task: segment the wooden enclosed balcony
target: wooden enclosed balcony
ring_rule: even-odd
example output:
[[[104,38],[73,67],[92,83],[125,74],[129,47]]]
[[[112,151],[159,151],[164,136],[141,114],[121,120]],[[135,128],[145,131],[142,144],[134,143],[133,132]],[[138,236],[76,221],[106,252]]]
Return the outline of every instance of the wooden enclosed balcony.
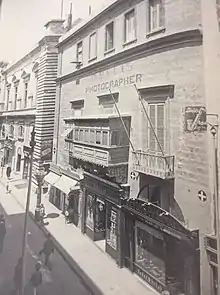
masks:
[[[69,151],[70,155],[74,158],[82,160],[88,162],[106,167],[108,167],[115,164],[123,163],[127,163],[128,161],[129,147],[101,147],[99,148],[91,147],[81,144],[79,144],[66,140],[65,148]]]
[[[138,172],[157,177],[164,179],[174,178],[174,156],[164,156],[150,153],[143,151],[134,151],[136,152],[132,152],[133,169]]]
[[[118,164],[127,164],[129,157],[129,141],[120,119],[118,116],[112,115],[103,115],[105,116],[93,117],[85,117],[66,119],[66,124],[71,125],[66,131],[65,138],[65,149],[69,151],[70,157],[76,158],[88,162],[106,167]],[[124,116],[123,120],[129,133],[130,131],[130,116]]]

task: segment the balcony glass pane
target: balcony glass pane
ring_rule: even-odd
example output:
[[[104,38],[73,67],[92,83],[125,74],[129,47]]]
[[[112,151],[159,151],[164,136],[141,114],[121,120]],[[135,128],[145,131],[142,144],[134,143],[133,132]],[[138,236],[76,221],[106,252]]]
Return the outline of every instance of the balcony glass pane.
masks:
[[[108,145],[108,132],[107,131],[103,131],[103,140],[102,144],[104,145]]]
[[[75,134],[74,138],[77,142],[79,139],[79,130],[77,129],[75,129]]]
[[[111,146],[118,146],[119,144],[119,132],[117,129],[116,131],[112,131],[111,136]]]
[[[101,131],[96,131],[96,144],[101,144]]]
[[[83,139],[83,133],[84,133],[82,129],[80,129],[79,134],[79,141],[83,141],[84,137]]]
[[[90,141],[91,143],[95,143],[95,131],[94,130],[90,130]]]
[[[89,130],[85,130],[85,142],[89,142]]]

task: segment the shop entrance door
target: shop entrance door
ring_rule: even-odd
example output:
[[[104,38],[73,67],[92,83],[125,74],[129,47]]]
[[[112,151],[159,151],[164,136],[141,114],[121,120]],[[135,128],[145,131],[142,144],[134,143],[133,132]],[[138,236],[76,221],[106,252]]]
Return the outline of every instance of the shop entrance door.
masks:
[[[106,203],[101,198],[97,198],[95,204],[95,239],[96,241],[100,240],[104,240],[106,235]]]

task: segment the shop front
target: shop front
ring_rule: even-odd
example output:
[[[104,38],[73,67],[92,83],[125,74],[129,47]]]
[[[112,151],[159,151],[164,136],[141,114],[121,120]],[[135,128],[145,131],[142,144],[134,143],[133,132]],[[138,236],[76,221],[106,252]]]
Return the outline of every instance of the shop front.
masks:
[[[56,206],[64,214],[67,209],[69,212],[70,221],[76,225],[80,224],[79,223],[80,215],[80,199],[81,195],[80,186],[80,176],[74,173],[74,176],[72,175],[73,173],[66,171],[62,169],[53,169],[51,166],[49,173],[45,176],[44,181],[48,184],[49,200],[52,204]]]
[[[125,213],[125,228],[124,259],[125,266],[137,274],[156,289],[158,292],[168,289],[171,295],[178,295],[182,294],[189,295],[199,295],[200,284],[199,277],[200,270],[199,247],[199,240],[197,231],[192,232],[187,229],[177,220],[166,211],[151,203],[137,199],[133,200],[124,201],[122,208]]]
[[[103,240],[105,244],[105,251],[109,254],[116,260],[118,265],[122,267],[121,254],[121,242],[122,244],[121,232],[123,224],[123,215],[121,211],[121,200],[124,193],[125,189],[121,186],[108,180],[99,177],[99,176],[84,172],[84,178],[82,183],[83,195],[83,205],[84,209],[83,220],[82,232],[87,234],[93,241],[98,241]]]

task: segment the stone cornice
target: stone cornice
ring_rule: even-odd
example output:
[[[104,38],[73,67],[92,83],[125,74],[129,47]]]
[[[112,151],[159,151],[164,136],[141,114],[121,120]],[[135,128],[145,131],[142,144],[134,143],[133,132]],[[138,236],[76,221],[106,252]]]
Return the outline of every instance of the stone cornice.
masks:
[[[98,68],[100,72],[107,67],[112,64],[119,63],[125,63],[129,61],[134,60],[143,56],[150,55],[175,49],[183,47],[192,46],[198,46],[202,44],[202,32],[198,29],[193,29],[195,30],[190,30],[164,36],[160,38],[154,40],[148,41],[144,43],[128,49],[92,64],[84,67],[78,70],[76,70],[68,74],[58,77],[55,81],[62,81],[73,80],[77,78],[81,78],[93,74]]]

